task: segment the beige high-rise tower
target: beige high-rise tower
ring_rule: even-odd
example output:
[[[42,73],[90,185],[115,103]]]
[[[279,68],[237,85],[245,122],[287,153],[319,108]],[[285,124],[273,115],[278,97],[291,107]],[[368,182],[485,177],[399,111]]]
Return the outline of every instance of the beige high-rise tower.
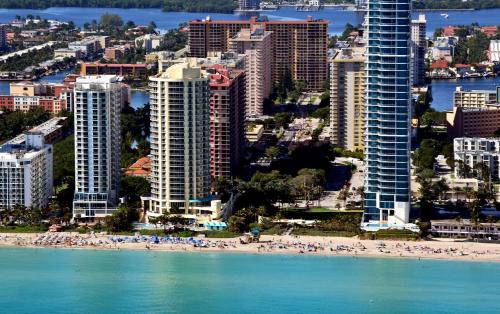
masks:
[[[365,47],[354,47],[352,48],[344,48],[335,56],[332,62],[331,68],[330,124],[332,129],[331,140],[332,144],[342,147],[351,151],[363,150],[364,146],[363,141],[364,132],[365,96]]]
[[[197,206],[209,202],[211,180],[210,175],[209,122],[209,80],[198,67],[192,67],[187,63],[180,63],[172,66],[162,73],[150,78],[151,130],[151,156],[152,163],[151,186],[151,197],[148,208],[148,215],[157,216],[170,211],[175,207],[184,209],[187,214],[191,206]]]
[[[272,60],[272,51],[271,32],[264,31],[262,28],[256,28],[255,30],[243,29],[233,38],[229,40],[230,49],[235,52],[245,55],[246,89],[246,117],[253,117],[263,115],[263,105],[264,99],[268,97],[271,91],[272,85],[272,74],[271,70]]]

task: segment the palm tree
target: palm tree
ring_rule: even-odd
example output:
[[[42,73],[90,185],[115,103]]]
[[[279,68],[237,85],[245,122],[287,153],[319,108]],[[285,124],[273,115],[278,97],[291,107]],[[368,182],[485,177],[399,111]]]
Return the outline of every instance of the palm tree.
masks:
[[[364,201],[365,195],[364,188],[365,187],[362,186],[358,187],[355,191],[355,192],[361,199],[361,209],[364,210]]]
[[[157,218],[157,222],[163,225],[165,235],[167,232],[167,226],[171,221],[171,217],[169,213],[165,213],[158,217]]]
[[[456,187],[452,187],[454,188],[452,189],[455,195],[455,198],[458,202],[459,198],[460,192],[462,192],[462,188],[457,186]]]
[[[346,205],[346,202],[348,198],[351,194],[348,189],[344,189],[340,191],[338,196],[337,198],[342,201],[343,201],[343,206],[345,209]]]
[[[465,194],[466,198],[466,201],[469,203],[471,199],[472,197],[473,199],[475,192],[474,194],[474,189],[470,187],[467,185],[464,189]]]
[[[473,223],[475,231],[476,231],[476,239],[477,237],[477,236],[479,221],[480,208],[479,203],[476,199],[475,201],[474,200],[470,205],[470,210],[471,222]]]

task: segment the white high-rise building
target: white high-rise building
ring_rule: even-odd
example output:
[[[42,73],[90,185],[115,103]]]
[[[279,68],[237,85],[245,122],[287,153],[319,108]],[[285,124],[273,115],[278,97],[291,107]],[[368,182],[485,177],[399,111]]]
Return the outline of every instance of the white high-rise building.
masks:
[[[44,144],[44,136],[41,132],[25,133],[25,139],[23,144],[6,144],[0,147],[0,210],[9,209],[17,205],[28,207],[41,208],[45,208],[48,204],[53,188],[53,150],[52,145]]]
[[[87,76],[76,79],[74,94],[75,153],[75,194],[73,204],[73,216],[78,219],[88,219],[101,218],[113,213],[117,206],[120,176],[120,150],[121,146],[120,117],[123,96],[121,78],[113,75],[104,75],[100,76]]]
[[[150,78],[151,130],[151,157],[152,163],[151,184],[151,198],[147,208],[149,216],[157,216],[170,211],[175,207],[184,209],[186,213],[190,212],[190,207],[202,205],[209,202],[211,182],[210,172],[209,119],[209,80],[199,67],[192,67],[187,63],[180,63],[172,66],[162,73]]]
[[[425,79],[426,69],[425,64],[426,42],[426,18],[424,14],[420,14],[418,20],[411,20],[411,50],[412,64],[411,62],[412,70],[412,84],[416,86],[421,86],[425,84]]]

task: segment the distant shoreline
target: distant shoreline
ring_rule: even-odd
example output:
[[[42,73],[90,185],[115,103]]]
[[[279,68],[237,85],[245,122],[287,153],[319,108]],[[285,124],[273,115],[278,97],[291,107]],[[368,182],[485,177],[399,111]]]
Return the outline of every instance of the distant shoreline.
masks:
[[[336,237],[292,236],[262,236],[260,243],[240,244],[239,238],[224,238],[214,239],[194,238],[212,244],[207,247],[196,247],[191,244],[184,243],[180,244],[168,243],[155,244],[144,242],[134,243],[130,242],[112,243],[108,240],[108,236],[100,235],[95,236],[64,233],[22,234],[0,233],[0,248],[37,248],[70,249],[124,251],[177,252],[194,253],[234,253],[260,255],[274,254],[287,255],[330,256],[334,257],[339,256],[357,258],[396,258],[420,260],[438,260],[486,262],[500,263],[500,245],[493,243],[457,242],[450,239],[442,239],[434,241],[413,241],[391,240],[382,241],[374,240],[360,240],[356,238]],[[87,244],[77,245],[58,244],[52,245],[35,245],[34,240],[44,235],[58,235],[71,237]],[[379,247],[380,243],[384,243],[383,248]],[[308,250],[309,244],[312,249]]]

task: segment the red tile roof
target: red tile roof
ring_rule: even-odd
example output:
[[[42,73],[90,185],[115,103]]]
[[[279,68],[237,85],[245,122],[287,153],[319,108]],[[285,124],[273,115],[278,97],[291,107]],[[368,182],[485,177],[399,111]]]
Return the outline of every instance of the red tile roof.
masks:
[[[151,159],[148,157],[142,157],[139,159],[130,166],[125,173],[125,175],[132,176],[146,176],[150,175],[151,171]]]
[[[449,66],[449,65],[448,61],[444,60],[438,60],[434,62],[433,62],[431,66],[432,69],[439,69],[448,68]]]

